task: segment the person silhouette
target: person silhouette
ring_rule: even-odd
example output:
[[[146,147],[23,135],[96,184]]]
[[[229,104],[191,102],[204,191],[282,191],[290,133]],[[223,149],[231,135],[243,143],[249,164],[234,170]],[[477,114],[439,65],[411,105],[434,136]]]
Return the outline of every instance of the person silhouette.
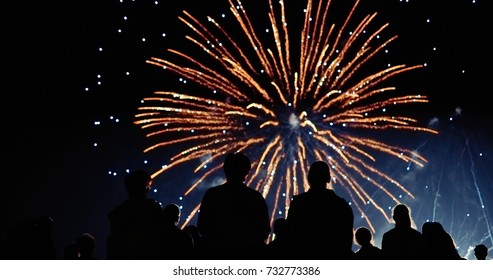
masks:
[[[483,244],[479,244],[475,246],[474,250],[474,254],[477,260],[486,260],[488,253],[488,248]]]
[[[418,260],[423,258],[422,254],[423,250],[423,244],[422,233],[411,227],[411,215],[408,206],[404,204],[397,204],[393,210],[393,219],[395,222],[395,226],[383,234],[382,241],[382,246],[381,248],[384,254],[384,259],[395,260]]]
[[[279,217],[274,221],[273,228],[273,240],[267,244],[268,255],[270,259],[285,259],[289,256],[288,251],[289,253],[289,245],[287,237],[286,219],[283,217]]]
[[[189,234],[192,238],[193,244],[193,250],[192,254],[190,258],[193,259],[200,259],[202,250],[201,249],[201,238],[200,234],[196,225],[192,224],[189,224],[182,229]]]
[[[164,243],[163,250],[163,259],[188,259],[192,258],[192,255],[194,246],[192,236],[188,233],[178,227],[179,221],[180,221],[181,211],[178,205],[172,203],[165,206],[163,210],[164,223],[163,232]]]
[[[79,255],[78,259],[89,260],[95,260],[98,258],[95,256],[96,242],[94,236],[89,233],[84,233],[76,239],[75,243],[78,250]]]
[[[251,163],[248,157],[240,152],[227,154],[223,164],[223,169],[226,179],[225,183],[207,189],[202,199],[197,224],[199,232],[202,237],[201,244],[205,258],[219,259],[253,259],[260,258],[265,250],[266,241],[270,233],[270,224],[267,204],[263,196],[258,191],[247,186],[244,182],[251,168]]]
[[[160,204],[153,199],[147,197],[149,191],[152,183],[152,178],[145,170],[135,170],[126,175],[124,179],[125,188],[128,198],[109,212],[108,217],[110,224],[110,233],[107,239],[107,259],[158,259],[160,250],[161,232],[164,223],[163,210]]]
[[[32,248],[33,250],[33,259],[38,260],[53,260],[57,259],[57,252],[55,244],[53,237],[53,233],[54,219],[49,216],[39,216],[35,221],[34,240]]]
[[[423,250],[424,250],[422,255],[424,259],[435,260],[456,260],[463,259],[459,254],[456,248],[454,240],[448,232],[446,232],[441,223],[434,221],[430,221],[424,223],[421,230],[423,241]]]
[[[383,253],[381,249],[375,246],[371,243],[372,239],[372,233],[368,228],[364,227],[359,227],[355,233],[355,238],[357,243],[361,246],[359,250],[355,252],[355,259],[360,260],[379,260],[383,259]]]
[[[354,218],[352,208],[345,199],[337,195],[332,189],[328,189],[327,186],[331,180],[330,168],[326,162],[322,161],[316,161],[310,166],[307,178],[309,186],[308,191],[294,196],[291,200],[286,220],[289,242],[292,249],[291,257],[297,259],[352,259],[354,254],[352,250],[353,238],[353,228]]]

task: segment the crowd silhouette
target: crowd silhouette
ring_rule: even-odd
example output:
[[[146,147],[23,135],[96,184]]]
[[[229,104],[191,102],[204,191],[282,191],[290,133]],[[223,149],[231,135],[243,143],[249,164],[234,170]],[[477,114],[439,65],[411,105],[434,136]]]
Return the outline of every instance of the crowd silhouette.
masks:
[[[135,170],[125,176],[124,185],[128,198],[107,213],[109,232],[106,242],[106,258],[112,260],[149,260],[153,259],[196,260],[205,259],[220,260],[243,259],[254,260],[268,259],[319,260],[465,260],[458,252],[453,238],[438,221],[426,221],[419,231],[414,225],[411,210],[406,204],[397,204],[392,211],[394,227],[383,233],[380,248],[374,244],[374,234],[369,228],[361,227],[354,229],[354,217],[351,205],[330,188],[332,178],[329,165],[323,161],[316,161],[310,166],[307,174],[308,190],[293,196],[286,216],[275,219],[271,229],[267,203],[262,194],[246,185],[245,180],[250,171],[251,165],[250,159],[241,152],[226,155],[223,165],[225,183],[207,189],[202,199],[196,225],[190,224],[183,228],[179,227],[181,212],[180,207],[173,203],[163,206],[147,195],[153,182],[150,174],[143,170]],[[85,232],[66,245],[62,255],[58,257],[53,240],[53,218],[45,216],[34,219],[25,219],[5,234],[0,241],[0,259],[21,260],[96,260],[95,251],[97,240],[91,233]],[[488,260],[488,247],[483,244],[471,244],[474,248],[474,255],[477,260]],[[353,251],[353,245],[358,245],[359,249]]]

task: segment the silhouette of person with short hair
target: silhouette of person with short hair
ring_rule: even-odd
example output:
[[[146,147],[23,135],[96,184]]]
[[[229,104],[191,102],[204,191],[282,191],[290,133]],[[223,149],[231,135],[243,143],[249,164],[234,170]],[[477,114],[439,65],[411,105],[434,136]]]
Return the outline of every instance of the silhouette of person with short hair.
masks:
[[[475,246],[474,250],[474,254],[477,260],[486,260],[488,253],[488,248],[483,244],[479,244]]]
[[[147,197],[149,191],[152,183],[152,178],[145,170],[135,170],[126,175],[124,179],[125,187],[128,197],[124,202],[117,206],[108,213],[108,218],[110,222],[110,234],[107,241],[107,259],[159,259],[161,231],[163,224],[163,210],[159,203],[153,199]]]
[[[267,248],[268,254],[270,259],[287,259],[289,255],[289,245],[287,235],[286,219],[283,217],[279,217],[274,221],[273,228],[273,240],[267,244]]]
[[[453,239],[449,233],[445,231],[441,223],[434,221],[433,222],[426,222],[422,225],[422,229],[421,231],[423,239],[423,248],[424,250],[422,255],[424,259],[435,260],[456,260],[463,259],[458,253]]]
[[[32,249],[33,249],[33,253],[32,257],[36,260],[53,260],[57,259],[57,253],[55,245],[53,238],[53,227],[54,221],[52,217],[48,216],[39,216],[35,221],[35,232]]]
[[[223,168],[226,179],[225,183],[208,189],[202,199],[197,225],[202,241],[203,250],[205,258],[222,259],[249,259],[264,258],[262,254],[265,250],[267,239],[270,233],[270,224],[267,204],[263,196],[256,190],[248,187],[244,182],[251,168],[251,163],[248,157],[240,152],[227,154],[223,164]]]
[[[357,242],[361,247],[355,254],[355,259],[360,260],[379,260],[383,259],[383,253],[381,249],[377,247],[372,244],[372,233],[368,228],[364,227],[359,227],[355,233],[355,238]]]
[[[326,162],[320,161],[316,161],[309,167],[308,177],[309,189],[307,192],[295,195],[291,201],[287,217],[287,224],[289,240],[293,250],[291,257],[297,259],[351,259],[355,256],[352,250],[353,238],[353,226],[354,218],[352,208],[345,199],[337,195],[332,189],[328,189],[327,185],[331,180],[330,168]]]
[[[192,257],[193,247],[193,241],[192,236],[178,227],[179,221],[180,221],[181,211],[178,205],[172,203],[165,206],[163,210],[164,217],[163,238],[163,259],[189,259]]]
[[[78,250],[79,255],[79,259],[88,260],[96,260],[97,258],[95,255],[96,241],[94,237],[94,236],[89,233],[84,233],[76,239],[75,243]]]
[[[193,244],[193,251],[191,256],[190,259],[197,259],[201,258],[201,238],[200,234],[196,225],[190,224],[183,228],[183,230],[189,234],[192,238]]]
[[[395,222],[395,226],[383,234],[382,241],[382,249],[385,259],[396,260],[416,260],[423,259],[422,253],[423,249],[423,241],[421,232],[411,227],[411,216],[409,208],[404,204],[397,204],[393,210],[393,218]]]

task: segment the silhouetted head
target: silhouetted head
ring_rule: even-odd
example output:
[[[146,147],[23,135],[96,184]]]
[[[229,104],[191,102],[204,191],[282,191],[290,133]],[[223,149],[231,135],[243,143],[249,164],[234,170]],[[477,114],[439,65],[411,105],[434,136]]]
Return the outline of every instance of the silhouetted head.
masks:
[[[248,157],[240,152],[235,153],[231,153],[226,156],[223,166],[224,171],[227,181],[238,182],[243,182],[248,174],[251,167],[251,163]]]
[[[477,260],[486,260],[486,258],[488,254],[488,249],[484,244],[480,244],[475,246],[474,253]]]
[[[434,221],[429,221],[424,223],[423,223],[421,232],[425,238],[430,237],[442,237],[446,232],[441,223]]]
[[[95,239],[90,233],[84,233],[78,238],[77,239],[75,243],[77,246],[79,250],[80,256],[82,258],[89,257],[93,257],[93,255],[95,251],[96,244]]]
[[[401,226],[410,227],[411,225],[411,220],[409,208],[404,204],[399,204],[394,207],[393,214],[393,218],[397,226]]]
[[[359,227],[356,231],[355,236],[357,243],[362,246],[365,245],[371,244],[372,234],[368,228],[364,227]]]
[[[178,205],[172,203],[167,205],[166,205],[163,210],[164,217],[166,224],[178,225],[180,219],[181,211]]]
[[[307,178],[310,185],[310,188],[325,188],[328,182],[329,183],[331,179],[331,177],[330,168],[326,162],[322,161],[315,161],[310,167],[308,174],[308,178]]]
[[[135,170],[126,175],[124,180],[125,186],[128,196],[133,198],[136,197],[145,197],[149,190],[152,183],[152,179],[148,172],[141,170]]]
[[[282,217],[275,219],[273,226],[273,232],[277,238],[281,236],[284,236],[286,232],[286,219]]]

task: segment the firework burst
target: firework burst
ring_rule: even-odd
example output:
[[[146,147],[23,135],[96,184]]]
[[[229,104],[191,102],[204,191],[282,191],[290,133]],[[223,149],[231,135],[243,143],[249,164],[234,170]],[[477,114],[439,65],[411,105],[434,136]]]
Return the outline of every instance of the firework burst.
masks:
[[[253,167],[246,183],[261,192],[270,205],[272,222],[279,214],[286,214],[292,196],[307,190],[306,171],[314,160],[328,161],[332,168],[333,180],[330,186],[347,198],[375,232],[371,219],[366,216],[363,206],[370,205],[390,222],[389,214],[371,194],[377,190],[396,203],[400,203],[399,197],[393,194],[397,191],[413,198],[413,194],[396,179],[376,168],[375,163],[381,154],[423,167],[427,160],[412,150],[383,141],[379,136],[381,132],[404,130],[437,134],[435,130],[419,125],[416,119],[391,112],[399,112],[400,106],[428,102],[427,97],[419,94],[403,95],[396,94],[396,88],[387,84],[390,78],[424,66],[395,65],[379,70],[367,71],[365,67],[398,36],[381,39],[389,24],[374,26],[375,13],[364,16],[358,21],[353,19],[358,6],[359,0],[347,11],[347,16],[338,24],[332,23],[328,11],[332,1],[320,0],[308,0],[300,21],[288,21],[286,3],[266,0],[268,5],[266,13],[255,12],[255,17],[266,17],[268,28],[260,27],[257,18],[252,18],[239,0],[228,0],[234,21],[224,26],[210,16],[204,23],[185,10],[179,18],[190,30],[186,38],[194,50],[169,49],[170,58],[165,59],[153,57],[146,61],[198,86],[191,91],[156,91],[152,97],[145,98],[135,121],[155,142],[144,152],[172,148],[178,151],[164,166],[153,173],[153,178],[185,163],[196,162],[196,182],[184,188],[184,197],[195,191],[208,178],[220,175],[223,157],[230,152],[243,151],[251,158]],[[198,203],[189,214],[185,226],[196,214],[200,205]]]

